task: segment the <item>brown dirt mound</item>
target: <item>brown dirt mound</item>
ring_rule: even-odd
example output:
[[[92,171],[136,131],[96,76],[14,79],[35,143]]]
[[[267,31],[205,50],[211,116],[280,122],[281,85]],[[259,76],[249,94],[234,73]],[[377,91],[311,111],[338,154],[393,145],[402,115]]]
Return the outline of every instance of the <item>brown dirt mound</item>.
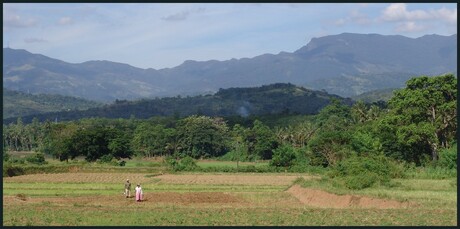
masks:
[[[307,188],[303,188],[298,185],[294,185],[286,191],[296,197],[299,201],[307,205],[315,207],[324,208],[376,208],[380,209],[397,208],[407,208],[410,204],[407,202],[401,202],[393,200],[380,199],[361,196],[351,195],[338,195],[319,190]]]

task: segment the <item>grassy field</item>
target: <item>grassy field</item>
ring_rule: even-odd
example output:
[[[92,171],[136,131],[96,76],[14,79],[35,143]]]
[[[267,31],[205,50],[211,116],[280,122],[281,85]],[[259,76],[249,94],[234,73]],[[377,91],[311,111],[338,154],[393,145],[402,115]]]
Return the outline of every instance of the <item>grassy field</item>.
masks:
[[[453,179],[436,180],[430,179],[394,179],[395,187],[374,187],[358,191],[351,191],[338,188],[333,182],[309,174],[277,173],[254,174],[250,173],[187,173],[163,174],[144,172],[137,173],[120,168],[115,171],[77,171],[72,173],[34,174],[3,178],[3,225],[7,226],[43,226],[66,225],[70,226],[103,225],[113,226],[132,225],[156,226],[161,225],[276,225],[303,225],[307,226],[324,225],[395,225],[412,226],[457,225],[457,186]],[[402,203],[399,207],[387,208],[384,204],[340,207],[333,204],[329,206],[314,206],[302,200],[302,195],[314,189],[318,191],[316,199],[323,201],[328,201],[330,194],[339,199],[352,195],[355,200],[358,195],[364,205],[364,197],[382,201],[393,200]],[[141,183],[145,194],[145,201],[138,203],[132,198],[125,198],[123,194],[123,182],[128,178],[134,183]],[[149,168],[157,166],[155,161],[140,162],[129,161],[127,167],[145,166]],[[302,193],[293,193],[293,187],[299,185]],[[214,166],[220,162],[207,162]]]

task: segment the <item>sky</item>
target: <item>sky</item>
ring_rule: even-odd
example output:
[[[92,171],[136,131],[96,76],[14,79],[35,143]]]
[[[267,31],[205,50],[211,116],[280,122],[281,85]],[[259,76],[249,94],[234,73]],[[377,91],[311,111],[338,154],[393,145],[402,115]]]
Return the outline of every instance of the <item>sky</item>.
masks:
[[[234,58],[249,58],[268,53],[293,52],[307,44],[312,38],[339,34],[344,32],[365,34],[374,33],[385,35],[401,35],[414,38],[429,34],[448,35],[457,34],[457,3],[277,3],[94,3],[3,3],[3,47],[20,49],[58,59],[71,63],[80,63],[92,60],[105,60],[124,63],[137,67],[158,69],[175,67],[187,60],[205,61],[210,60],[228,60]]]

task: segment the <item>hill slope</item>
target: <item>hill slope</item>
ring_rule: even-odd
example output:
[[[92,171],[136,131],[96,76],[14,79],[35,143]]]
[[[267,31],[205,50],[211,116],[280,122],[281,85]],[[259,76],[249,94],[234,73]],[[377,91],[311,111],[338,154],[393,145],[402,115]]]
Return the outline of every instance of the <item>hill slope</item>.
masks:
[[[285,114],[316,114],[318,111],[329,103],[331,99],[337,99],[343,101],[346,105],[353,102],[349,99],[344,99],[338,96],[319,91],[314,91],[289,84],[283,84],[279,83],[255,88],[238,88],[222,89],[213,95],[202,95],[191,97],[171,97],[146,100],[146,99],[135,101],[116,101],[115,103],[98,108],[93,108],[82,111],[74,111],[56,112],[44,114],[31,115],[22,117],[23,122],[27,123],[31,121],[33,117],[37,117],[41,121],[49,120],[53,121],[57,119],[59,121],[74,120],[82,118],[96,117],[119,118],[129,118],[133,116],[137,118],[149,118],[153,116],[187,116],[192,115],[223,116],[241,116],[246,117],[250,115]],[[16,122],[16,118],[4,119],[4,123]]]
[[[78,64],[68,63],[37,54],[32,54],[24,50],[4,49],[3,76],[4,87],[16,90],[38,93],[49,93],[76,96],[93,100],[110,101],[117,99],[130,99],[161,96],[190,95],[216,92],[220,88],[261,86],[276,83],[290,83],[318,90],[325,89],[330,93],[346,96],[350,96],[376,89],[402,87],[409,77],[421,75],[437,75],[450,72],[457,74],[457,35],[448,36],[428,35],[414,39],[402,36],[387,36],[375,34],[360,34],[345,33],[312,39],[307,45],[292,53],[284,52],[277,54],[265,54],[251,58],[234,59],[223,61],[197,61],[189,60],[174,68],[160,69],[141,69],[125,64],[103,61],[90,61]]]
[[[57,95],[43,94],[34,95],[16,91],[9,90],[3,87],[3,119],[14,117],[31,115],[50,112],[73,110],[83,110],[100,106],[103,104],[92,101],[66,96]]]

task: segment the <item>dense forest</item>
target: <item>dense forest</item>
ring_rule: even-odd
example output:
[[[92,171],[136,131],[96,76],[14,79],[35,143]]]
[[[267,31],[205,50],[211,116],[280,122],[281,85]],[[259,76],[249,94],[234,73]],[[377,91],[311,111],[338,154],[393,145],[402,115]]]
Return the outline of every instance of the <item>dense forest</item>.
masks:
[[[96,102],[74,97],[48,94],[39,94],[35,95],[7,89],[3,87],[3,119],[23,116],[36,115],[41,113],[52,112],[67,111],[84,110],[95,107],[102,106],[103,104]]]
[[[410,79],[403,89],[395,90],[386,107],[358,102],[351,105],[345,100],[334,99],[314,115],[298,115],[287,112],[265,116],[251,115],[247,117],[237,116],[222,117],[205,115],[175,116],[172,109],[169,116],[154,116],[147,119],[140,119],[133,117],[125,119],[87,118],[71,121],[59,122],[49,121],[41,122],[36,118],[29,124],[24,123],[19,117],[16,122],[3,125],[3,139],[4,151],[26,151],[31,150],[51,155],[63,161],[67,161],[83,155],[87,161],[110,160],[119,160],[136,156],[152,157],[157,156],[171,156],[177,158],[223,158],[242,161],[271,160],[271,165],[279,167],[336,166],[351,158],[368,158],[377,157],[402,163],[412,163],[416,165],[438,164],[444,166],[456,167],[457,99],[457,78],[451,74],[433,77],[422,76]],[[245,89],[220,90],[214,97],[227,98],[244,95]],[[284,85],[274,85],[272,89],[281,92],[266,95],[259,94],[275,100],[283,96]],[[289,87],[303,95],[306,92],[294,87]],[[287,107],[281,105],[273,110],[281,111]],[[220,104],[223,108],[228,107],[232,110],[236,108],[226,104]],[[4,152],[4,160],[8,160],[8,154]],[[203,114],[207,111],[203,102]],[[219,105],[216,101],[211,107]],[[241,96],[235,99],[247,99]],[[204,102],[207,96],[202,96]]]
[[[31,123],[33,118],[37,118],[41,122],[48,120],[53,121],[67,121],[85,118],[101,117],[104,118],[129,118],[133,116],[140,119],[145,119],[154,116],[167,116],[186,117],[192,115],[202,115],[216,117],[239,116],[246,117],[250,115],[289,114],[316,114],[320,109],[329,104],[331,99],[337,99],[343,101],[345,104],[352,105],[352,99],[346,99],[320,91],[315,91],[307,89],[290,84],[279,83],[259,87],[247,88],[237,88],[221,89],[215,94],[181,97],[182,96],[151,99],[144,99],[136,101],[117,100],[112,104],[81,111],[74,110],[31,115],[22,115],[22,121],[25,123]],[[6,124],[15,122],[17,118],[9,118],[2,120]]]

